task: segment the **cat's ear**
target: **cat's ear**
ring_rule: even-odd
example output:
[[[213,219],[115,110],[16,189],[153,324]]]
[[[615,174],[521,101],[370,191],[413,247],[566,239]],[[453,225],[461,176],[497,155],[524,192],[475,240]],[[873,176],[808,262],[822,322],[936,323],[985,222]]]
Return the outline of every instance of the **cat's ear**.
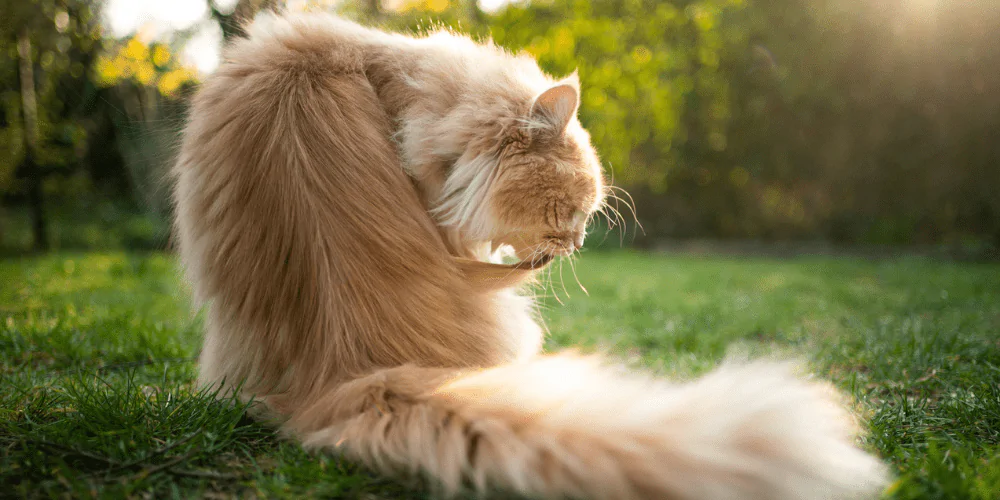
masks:
[[[547,129],[561,134],[577,112],[580,99],[579,81],[576,71],[572,74],[555,85],[538,95],[532,105],[530,115],[532,121],[542,123]]]

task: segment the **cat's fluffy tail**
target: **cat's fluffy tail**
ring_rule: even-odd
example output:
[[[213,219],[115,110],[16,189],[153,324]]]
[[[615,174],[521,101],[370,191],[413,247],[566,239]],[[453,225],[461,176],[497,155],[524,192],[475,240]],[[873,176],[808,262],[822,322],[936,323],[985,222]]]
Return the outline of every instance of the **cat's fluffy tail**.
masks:
[[[854,425],[836,391],[823,384],[803,381],[788,364],[764,363],[723,367],[691,383],[675,385],[616,372],[588,358],[557,356],[460,375],[446,370],[403,367],[385,370],[344,385],[287,423],[310,447],[337,448],[379,469],[394,472],[422,472],[436,478],[449,494],[468,484],[481,491],[494,487],[532,496],[614,499],[840,499],[875,497],[886,478],[882,463],[854,446]]]

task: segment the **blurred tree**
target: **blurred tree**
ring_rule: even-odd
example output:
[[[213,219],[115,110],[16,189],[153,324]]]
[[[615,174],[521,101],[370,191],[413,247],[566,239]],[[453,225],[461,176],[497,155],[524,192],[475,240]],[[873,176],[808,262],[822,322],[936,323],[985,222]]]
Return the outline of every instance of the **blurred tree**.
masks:
[[[168,43],[149,43],[141,32],[122,41],[104,40],[100,23],[102,2],[85,0],[33,0],[21,3],[4,2],[0,17],[13,22],[0,24],[0,50],[15,57],[0,61],[0,78],[4,83],[0,96],[4,119],[0,124],[0,142],[9,153],[0,158],[0,192],[8,203],[27,205],[30,210],[34,249],[45,249],[50,241],[48,218],[54,210],[60,213],[107,199],[129,211],[135,203],[166,221],[161,165],[168,161],[184,107],[175,105],[194,81],[197,74],[180,64]]]
[[[380,0],[365,0],[366,14],[370,19],[379,19],[382,15],[382,11],[381,4]]]
[[[91,144],[96,146],[102,141],[108,143],[116,155],[120,155],[125,166],[125,183],[130,196],[140,209],[164,225],[170,218],[169,196],[163,180],[182,124],[186,96],[196,83],[198,76],[193,68],[183,65],[174,50],[184,43],[183,37],[173,41],[147,41],[145,35],[141,32],[117,41],[108,41],[93,67],[92,82],[104,93],[96,108],[100,111],[91,118]],[[91,148],[91,154],[99,155],[103,150]]]
[[[32,208],[34,241],[37,250],[47,250],[49,246],[44,209],[44,200],[42,192],[42,167],[36,162],[39,154],[38,145],[37,106],[30,34],[28,28],[23,28],[17,38],[17,47],[19,67],[22,121],[23,153],[22,165],[18,168],[25,172],[28,179],[28,191],[29,201]]]
[[[8,153],[0,161],[0,189],[9,196],[24,196],[30,205],[35,249],[48,248],[46,207],[44,182],[53,175],[71,175],[81,166],[80,157],[85,145],[85,132],[78,122],[87,98],[78,90],[86,88],[86,73],[100,45],[100,29],[93,2],[80,0],[32,0],[20,2],[4,2],[0,9],[0,15],[5,21],[0,27],[0,50],[12,56],[0,62],[0,75],[4,80],[2,99],[6,118],[0,138]]]
[[[725,56],[726,74],[733,97],[728,149],[720,168],[742,168],[750,174],[740,202],[725,210],[731,219],[742,219],[732,236],[801,237],[885,243],[960,241],[967,237],[992,239],[1000,248],[1000,199],[993,194],[1000,185],[1000,143],[995,132],[1000,128],[1000,81],[994,68],[1000,60],[1000,44],[992,28],[1000,24],[1000,4],[986,0],[932,3],[896,1],[873,3],[857,0],[755,0],[748,8],[734,14],[726,23],[741,32]],[[705,201],[691,191],[687,197],[692,204]],[[701,231],[718,234],[722,228],[708,226]]]

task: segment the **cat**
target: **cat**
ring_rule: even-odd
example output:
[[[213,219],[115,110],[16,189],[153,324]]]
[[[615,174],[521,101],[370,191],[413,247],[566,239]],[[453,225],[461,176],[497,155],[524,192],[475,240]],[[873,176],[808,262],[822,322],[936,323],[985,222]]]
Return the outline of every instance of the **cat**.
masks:
[[[444,495],[472,487],[484,493],[498,488],[532,496],[597,498],[774,499],[862,498],[875,495],[887,477],[882,463],[854,446],[855,425],[839,394],[827,384],[804,379],[793,366],[782,363],[728,364],[693,382],[672,383],[608,367],[596,357],[541,353],[542,333],[529,299],[517,290],[548,262],[582,247],[587,222],[605,201],[606,188],[599,159],[576,116],[581,94],[577,77],[550,79],[533,60],[445,31],[422,37],[391,34],[328,15],[261,15],[224,52],[224,61],[194,95],[174,175],[178,253],[196,302],[206,307],[206,334],[199,365],[199,383],[258,401],[257,414],[309,448],[339,451],[387,473],[418,472],[431,476]],[[519,264],[502,265],[498,248],[511,248]]]

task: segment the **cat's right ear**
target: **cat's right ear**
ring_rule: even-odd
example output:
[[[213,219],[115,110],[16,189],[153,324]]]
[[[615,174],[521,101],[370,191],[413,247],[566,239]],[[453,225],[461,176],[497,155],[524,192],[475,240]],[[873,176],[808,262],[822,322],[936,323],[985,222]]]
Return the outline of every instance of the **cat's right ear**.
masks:
[[[576,114],[579,106],[579,83],[575,75],[560,82],[537,96],[531,108],[530,115],[531,122],[537,127],[550,132],[561,134]]]

